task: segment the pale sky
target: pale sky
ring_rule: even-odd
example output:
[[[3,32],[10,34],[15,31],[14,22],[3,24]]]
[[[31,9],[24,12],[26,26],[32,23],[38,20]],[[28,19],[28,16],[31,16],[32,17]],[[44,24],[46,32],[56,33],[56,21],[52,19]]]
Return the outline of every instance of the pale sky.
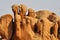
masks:
[[[37,10],[46,9],[54,12],[58,15],[60,15],[60,0],[0,0],[0,17],[2,15],[9,14],[13,14],[11,6],[14,4],[19,4],[23,3],[23,4],[27,5],[28,9],[29,7],[34,9]]]

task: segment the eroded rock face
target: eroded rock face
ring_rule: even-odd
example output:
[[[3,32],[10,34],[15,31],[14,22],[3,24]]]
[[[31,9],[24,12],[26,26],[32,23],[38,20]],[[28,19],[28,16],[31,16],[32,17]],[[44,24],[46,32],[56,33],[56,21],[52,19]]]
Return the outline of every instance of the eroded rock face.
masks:
[[[8,14],[1,17],[0,20],[0,34],[3,39],[10,40],[60,40],[60,17],[58,16],[54,13],[50,11],[46,10],[42,10],[36,11],[31,8],[29,8],[27,9],[26,5],[23,4],[17,5],[16,4],[12,6],[12,10],[14,14],[14,22],[12,16]],[[26,13],[28,10],[28,15],[26,15]]]
[[[38,10],[40,11],[36,11],[37,17],[38,18],[43,17],[47,18],[52,12],[47,10]]]
[[[1,16],[0,21],[0,26],[1,24],[0,29],[1,30],[0,33],[2,35],[0,35],[2,38],[3,39],[10,40],[12,35],[12,30],[13,32],[12,27],[13,23],[12,25],[13,20],[12,16],[10,14],[6,14],[8,15]]]
[[[30,23],[30,19],[26,18],[22,18],[22,16],[26,17],[24,15],[25,11],[21,11],[24,10],[22,6],[21,5],[22,9],[23,10],[20,10],[22,14],[21,16],[21,14],[19,15],[17,11],[17,13],[15,12],[13,13],[17,16],[15,16],[15,21],[16,29],[14,30],[16,30],[13,36],[12,40],[32,40],[34,35],[34,31],[33,33]],[[15,10],[15,9],[14,8],[14,10]],[[17,10],[17,9],[16,8],[16,10]],[[19,18],[18,19],[18,17],[19,17]],[[28,30],[29,30],[29,31],[28,32]],[[19,34],[19,35],[18,36],[18,34]]]
[[[34,10],[31,8],[29,8],[28,11],[28,16],[35,18],[37,16],[35,10]]]

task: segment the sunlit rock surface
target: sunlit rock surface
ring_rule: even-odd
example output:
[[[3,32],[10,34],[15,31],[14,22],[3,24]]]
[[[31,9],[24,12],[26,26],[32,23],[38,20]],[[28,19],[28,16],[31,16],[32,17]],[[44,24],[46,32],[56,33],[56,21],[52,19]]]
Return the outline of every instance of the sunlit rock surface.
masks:
[[[17,5],[18,4],[14,4],[13,6],[12,4],[12,10],[14,15],[13,16],[13,17],[9,14],[4,15],[0,17],[0,39],[3,40],[60,40],[60,17],[57,15],[55,15],[57,14],[48,10],[43,10],[35,11],[35,10],[31,8],[27,8],[27,6],[23,4]],[[28,14],[26,16],[26,13],[28,10]],[[13,20],[13,18],[14,18],[14,19]]]

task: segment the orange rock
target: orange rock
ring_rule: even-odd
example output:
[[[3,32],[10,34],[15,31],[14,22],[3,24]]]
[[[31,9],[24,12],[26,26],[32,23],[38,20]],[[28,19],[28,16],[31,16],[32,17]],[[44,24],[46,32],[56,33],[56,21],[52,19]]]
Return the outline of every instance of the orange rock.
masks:
[[[53,13],[47,17],[51,22],[56,22],[57,21],[58,22],[60,18],[59,19],[59,15],[58,17],[55,13]]]
[[[25,15],[26,15],[27,9],[26,5],[22,4],[20,4],[19,7],[19,14],[20,14],[23,19]]]
[[[53,27],[53,34],[57,39],[58,31],[58,26],[57,22],[56,22]]]
[[[12,6],[12,10],[14,14],[14,17],[17,13],[18,15],[18,6],[19,5],[15,4],[13,5]]]
[[[40,10],[36,12],[37,16],[37,18],[43,17],[47,18],[52,12],[47,10]]]
[[[34,10],[31,8],[29,8],[28,11],[28,16],[32,17],[36,17],[36,15],[35,10]]]
[[[56,38],[55,37],[52,33],[51,38],[51,40],[59,40]]]
[[[43,26],[42,29],[43,29],[42,32],[42,36],[43,40],[50,40],[50,28],[55,24],[51,22],[46,18],[41,18]]]
[[[13,19],[12,21],[12,16],[10,14],[6,14],[8,15],[5,15],[1,17],[1,19],[0,23],[1,21],[0,25],[1,23],[0,30],[2,34],[1,37],[2,35],[2,39],[5,39],[10,40],[10,39],[12,35],[12,26],[13,28],[12,23]]]
[[[1,17],[0,20],[0,38],[2,38],[2,40],[60,40],[60,17],[55,14],[55,13],[48,10],[40,10],[36,12],[35,11],[35,10],[31,9],[33,8],[29,8],[28,10],[27,9],[26,5],[22,4],[18,5],[16,4],[12,6],[12,10],[14,14],[14,22],[12,16],[8,14]],[[26,13],[26,12],[28,11],[28,14],[27,16]]]

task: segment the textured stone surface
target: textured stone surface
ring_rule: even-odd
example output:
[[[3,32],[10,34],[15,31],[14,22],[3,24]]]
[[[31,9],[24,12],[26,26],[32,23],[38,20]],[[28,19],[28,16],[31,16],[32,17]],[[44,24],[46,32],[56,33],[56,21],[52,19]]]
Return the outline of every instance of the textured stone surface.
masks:
[[[11,40],[10,39],[12,35],[12,25],[13,19],[11,15],[10,14],[6,14],[8,15],[1,16],[0,24],[1,24],[0,28],[1,32],[2,35],[0,35],[2,38],[3,39]]]
[[[42,10],[36,11],[31,8],[27,8],[26,5],[22,4],[19,5],[15,4],[12,6],[12,10],[14,14],[14,20],[11,15],[8,14],[6,15],[1,16],[0,21],[0,37],[1,35],[2,39],[11,40],[60,40],[60,17],[55,14],[55,13],[48,10]],[[28,11],[28,13],[26,16],[26,12]]]

